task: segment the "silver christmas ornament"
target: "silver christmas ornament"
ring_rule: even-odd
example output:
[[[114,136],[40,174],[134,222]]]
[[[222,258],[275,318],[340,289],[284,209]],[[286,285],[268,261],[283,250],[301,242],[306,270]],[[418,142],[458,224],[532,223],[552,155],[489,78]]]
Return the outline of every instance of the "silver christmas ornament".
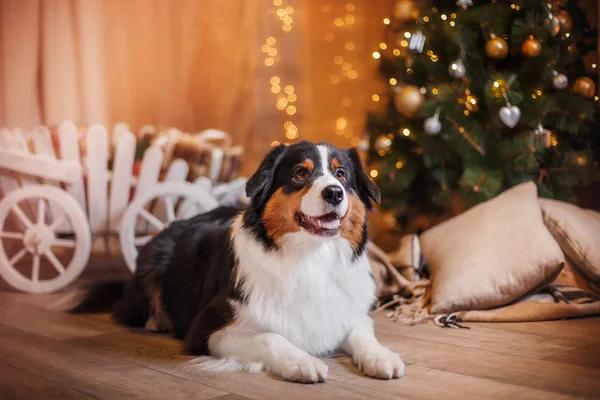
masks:
[[[554,71],[553,74],[554,76],[552,81],[554,88],[561,90],[566,88],[568,85],[568,79],[566,75],[558,72],[559,71]]]
[[[551,36],[554,37],[557,35],[560,30],[560,21],[555,15],[554,17],[553,9],[553,5],[550,3],[546,3],[546,10],[548,18],[545,22],[547,29],[548,29]]]
[[[516,106],[510,105],[510,103],[507,103],[507,106],[502,107],[499,111],[499,116],[502,121],[507,127],[512,128],[516,126],[519,121],[521,114],[521,110]]]
[[[460,79],[464,77],[466,73],[466,69],[462,60],[461,59],[457,59],[457,60],[451,63],[448,68],[449,75],[453,78],[458,79]]]
[[[441,130],[441,123],[439,119],[440,108],[438,107],[435,112],[434,116],[431,117],[426,119],[423,126],[425,133],[429,135],[438,135]]]
[[[548,21],[547,19],[546,21],[546,25],[549,31],[551,36],[554,37],[557,35],[560,29],[560,23],[559,19],[551,14],[550,13]]]
[[[473,1],[471,0],[457,0],[455,4],[457,5],[455,6],[461,7],[464,9],[466,9],[471,6],[473,6]]]
[[[412,35],[409,44],[409,49],[412,50],[419,52],[417,53],[422,53],[426,39],[426,37],[420,30]]]

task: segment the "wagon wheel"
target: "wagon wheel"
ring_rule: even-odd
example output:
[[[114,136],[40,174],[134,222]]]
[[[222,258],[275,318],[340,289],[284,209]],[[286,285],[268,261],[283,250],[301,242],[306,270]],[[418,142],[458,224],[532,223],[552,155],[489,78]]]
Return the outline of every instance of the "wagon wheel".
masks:
[[[13,287],[22,291],[37,294],[46,294],[60,290],[76,279],[80,275],[87,263],[91,247],[91,234],[88,222],[84,213],[77,201],[66,192],[56,187],[44,185],[31,185],[16,190],[8,194],[0,203],[0,275]],[[26,199],[31,204],[35,204],[34,218],[30,219],[19,204]],[[5,223],[11,214],[18,220],[20,228],[8,228]],[[70,261],[65,265],[54,252],[70,253]],[[49,206],[62,210],[62,215],[57,219],[53,219],[50,212]],[[17,251],[9,256],[7,252],[9,240],[15,246]],[[66,226],[70,226],[72,234],[64,235],[57,232],[60,226],[64,232]],[[40,266],[44,260],[53,268],[43,270],[43,275]],[[31,262],[27,263],[25,258],[31,258]]]
[[[163,182],[146,191],[129,205],[125,211],[121,220],[119,236],[122,253],[125,261],[130,270],[134,273],[136,266],[136,260],[139,249],[151,240],[153,236],[164,229],[173,221],[186,218],[198,213],[207,212],[217,207],[218,203],[211,194],[197,185],[181,181]],[[148,211],[147,206],[162,202],[166,213],[162,219]],[[148,231],[136,231],[136,226],[139,227],[138,218],[146,222],[151,229]]]

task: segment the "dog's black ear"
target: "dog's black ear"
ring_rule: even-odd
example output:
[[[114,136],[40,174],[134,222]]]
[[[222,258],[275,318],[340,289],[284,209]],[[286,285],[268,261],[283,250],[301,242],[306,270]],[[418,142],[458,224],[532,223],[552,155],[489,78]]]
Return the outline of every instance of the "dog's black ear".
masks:
[[[376,184],[367,176],[364,170],[358,153],[356,149],[352,148],[348,150],[348,155],[353,165],[353,169],[359,198],[364,203],[368,210],[372,210],[373,206],[372,207],[371,199],[378,203],[381,203],[381,197],[380,190]]]
[[[272,149],[262,162],[257,170],[246,183],[246,196],[252,198],[253,202],[260,203],[264,202],[273,183],[275,176],[275,171],[277,166],[281,160],[283,155],[287,149],[287,145],[281,144]]]

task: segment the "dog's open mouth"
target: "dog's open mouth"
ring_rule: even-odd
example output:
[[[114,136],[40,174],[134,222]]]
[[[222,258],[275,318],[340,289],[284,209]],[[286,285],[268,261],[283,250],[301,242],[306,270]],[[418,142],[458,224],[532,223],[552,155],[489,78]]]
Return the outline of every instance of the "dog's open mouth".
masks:
[[[323,236],[331,236],[335,235],[339,232],[341,223],[341,218],[334,212],[329,213],[318,217],[309,216],[299,212],[296,215],[297,224],[301,227],[313,234]]]

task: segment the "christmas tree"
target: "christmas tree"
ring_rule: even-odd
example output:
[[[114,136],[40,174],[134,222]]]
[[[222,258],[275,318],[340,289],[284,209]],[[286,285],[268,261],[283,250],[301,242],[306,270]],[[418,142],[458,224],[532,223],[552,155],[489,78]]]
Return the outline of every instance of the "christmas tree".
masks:
[[[380,62],[380,74],[389,84],[388,93],[372,95],[380,108],[369,115],[367,125],[370,143],[368,154],[370,173],[382,190],[383,206],[399,216],[413,209],[445,209],[457,198],[468,207],[486,200],[515,185],[530,180],[537,182],[540,196],[575,202],[572,189],[599,179],[597,147],[599,138],[596,60],[585,59],[587,54],[597,50],[596,30],[590,29],[585,13],[575,1],[512,0],[487,0],[432,1],[398,0],[393,3],[392,15],[385,19],[385,39],[372,56]]]

